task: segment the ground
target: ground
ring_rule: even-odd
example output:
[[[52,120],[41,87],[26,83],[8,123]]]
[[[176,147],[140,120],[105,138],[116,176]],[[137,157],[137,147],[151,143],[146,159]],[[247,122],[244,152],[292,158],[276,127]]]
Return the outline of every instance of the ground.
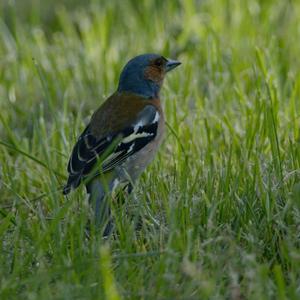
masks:
[[[300,1],[285,0],[145,1],[80,1],[4,0],[0,5],[0,239],[0,299],[300,299],[300,58]],[[167,134],[158,156],[140,179],[132,196],[123,203],[112,202],[116,226],[115,235],[105,241],[92,229],[90,239],[86,239],[85,230],[90,213],[83,187],[66,197],[61,194],[61,187],[65,182],[67,160],[73,145],[94,111],[116,88],[120,72],[125,63],[136,54],[155,52],[181,61],[182,65],[168,76],[161,94],[167,122]]]

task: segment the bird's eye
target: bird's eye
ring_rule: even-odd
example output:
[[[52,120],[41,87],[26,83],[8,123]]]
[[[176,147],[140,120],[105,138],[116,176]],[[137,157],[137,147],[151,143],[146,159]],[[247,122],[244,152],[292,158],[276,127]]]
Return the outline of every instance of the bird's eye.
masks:
[[[160,67],[164,64],[164,60],[161,58],[157,58],[159,59],[156,59],[154,63],[155,63],[156,66]]]

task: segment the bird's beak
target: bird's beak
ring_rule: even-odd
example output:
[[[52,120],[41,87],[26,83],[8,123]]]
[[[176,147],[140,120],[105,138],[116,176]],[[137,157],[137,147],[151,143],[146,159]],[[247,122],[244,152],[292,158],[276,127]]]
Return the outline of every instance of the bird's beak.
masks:
[[[168,72],[172,70],[181,64],[181,62],[174,60],[168,59],[167,63],[166,64],[166,72]]]

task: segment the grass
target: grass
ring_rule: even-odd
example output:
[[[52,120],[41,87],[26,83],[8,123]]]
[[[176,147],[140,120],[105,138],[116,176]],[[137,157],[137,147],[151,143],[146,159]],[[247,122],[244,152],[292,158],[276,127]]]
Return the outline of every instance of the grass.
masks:
[[[256,0],[174,1],[83,1],[25,1],[4,1],[0,6],[0,190],[1,197],[0,224],[1,247],[0,256],[0,299],[300,299],[300,59],[300,3],[291,0],[261,1]],[[58,191],[66,179],[66,164],[73,144],[94,110],[116,89],[119,73],[126,61],[136,55],[145,52],[156,52],[181,60],[183,64],[167,78],[162,93],[162,97],[169,129],[159,155],[143,175],[133,195],[123,205],[112,203],[116,223],[116,235],[105,241],[92,231],[91,240],[86,240],[84,230],[90,213],[83,187],[66,198]],[[134,229],[139,216],[144,222],[139,232]]]

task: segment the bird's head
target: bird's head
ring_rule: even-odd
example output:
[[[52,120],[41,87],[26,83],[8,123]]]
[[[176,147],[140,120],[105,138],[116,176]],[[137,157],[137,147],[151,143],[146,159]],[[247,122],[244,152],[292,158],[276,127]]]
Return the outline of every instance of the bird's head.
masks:
[[[168,59],[160,55],[154,54],[144,54],[135,57],[128,62],[125,66],[121,73],[119,82],[118,91],[121,92],[131,92],[142,96],[148,98],[154,98],[158,97],[159,92],[166,74],[181,64],[179,61]]]

